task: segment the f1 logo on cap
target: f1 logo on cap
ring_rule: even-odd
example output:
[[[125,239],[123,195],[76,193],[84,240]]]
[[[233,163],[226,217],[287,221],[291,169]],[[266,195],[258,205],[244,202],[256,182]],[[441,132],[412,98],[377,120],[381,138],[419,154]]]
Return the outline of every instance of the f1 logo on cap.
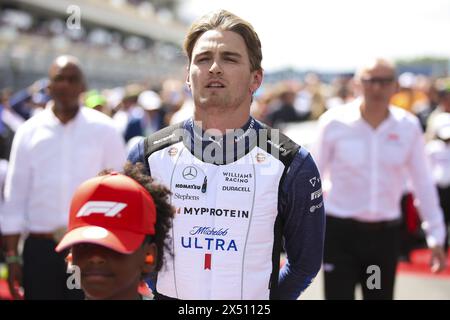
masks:
[[[125,203],[106,201],[89,201],[84,204],[82,208],[77,213],[76,217],[88,216],[94,213],[101,214],[107,217],[115,217],[128,205]]]

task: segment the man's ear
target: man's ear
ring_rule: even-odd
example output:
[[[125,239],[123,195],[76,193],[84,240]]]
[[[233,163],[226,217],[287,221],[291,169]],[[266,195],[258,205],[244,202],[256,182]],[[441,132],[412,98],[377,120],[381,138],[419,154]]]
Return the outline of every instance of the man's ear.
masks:
[[[157,249],[156,244],[152,243],[150,244],[145,244],[144,247],[144,256],[141,271],[142,274],[147,274],[154,271],[155,267],[157,263]]]
[[[190,74],[189,72],[190,70],[189,66],[187,66],[186,69],[186,82],[185,80],[186,85],[190,88],[188,89],[191,89],[190,76],[189,78]]]
[[[252,72],[252,78],[250,86],[250,90],[251,94],[254,94],[261,85],[263,80],[263,70],[261,69],[259,69]]]
[[[398,81],[399,80],[395,80],[395,87],[394,92],[397,93],[400,91],[400,85]]]
[[[82,92],[86,92],[87,90],[87,84],[85,79],[83,79],[81,84],[81,88]]]
[[[45,92],[48,96],[52,96],[52,90],[51,88],[52,84],[50,80],[49,82],[45,88]]]

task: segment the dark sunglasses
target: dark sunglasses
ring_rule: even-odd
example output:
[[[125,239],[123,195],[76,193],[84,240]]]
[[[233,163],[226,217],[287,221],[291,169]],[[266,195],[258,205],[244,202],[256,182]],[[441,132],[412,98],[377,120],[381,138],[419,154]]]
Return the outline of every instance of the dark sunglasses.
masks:
[[[364,84],[368,84],[373,85],[377,83],[383,86],[384,85],[388,85],[392,83],[395,79],[394,77],[383,78],[381,77],[374,77],[372,78],[362,78],[361,80]]]

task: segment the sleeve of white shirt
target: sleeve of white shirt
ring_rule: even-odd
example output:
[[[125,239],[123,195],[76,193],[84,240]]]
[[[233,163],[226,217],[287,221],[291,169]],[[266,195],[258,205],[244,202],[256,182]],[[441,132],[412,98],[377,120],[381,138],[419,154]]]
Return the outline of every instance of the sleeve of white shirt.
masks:
[[[105,146],[104,163],[103,167],[107,169],[112,169],[120,172],[123,171],[123,167],[125,163],[126,159],[126,149],[124,140],[117,129],[112,126],[109,129],[109,133],[107,137],[106,143],[103,145]]]
[[[411,141],[414,141],[411,152],[408,164],[409,172],[413,186],[415,196],[419,203],[419,214],[422,221],[422,227],[426,234],[426,240],[429,247],[433,247],[437,245],[443,245],[445,238],[445,227],[443,213],[439,203],[439,197],[435,186],[432,179],[432,174],[425,153],[425,141],[420,127],[418,121],[415,130],[415,138]]]
[[[28,151],[28,146],[27,141],[29,140],[23,126],[18,129],[15,135],[12,146],[9,165],[6,178],[4,191],[5,201],[0,214],[0,228],[3,235],[19,234],[24,231],[27,207],[28,203],[29,189],[32,184],[32,176],[30,162],[32,158]]]
[[[325,116],[328,114],[326,114],[319,118],[318,125],[317,138],[315,139],[311,149],[311,153],[316,164],[323,180],[326,176],[326,171],[328,170],[328,166],[330,162],[332,154],[332,148],[331,144],[327,140],[327,130],[329,123],[328,119]]]

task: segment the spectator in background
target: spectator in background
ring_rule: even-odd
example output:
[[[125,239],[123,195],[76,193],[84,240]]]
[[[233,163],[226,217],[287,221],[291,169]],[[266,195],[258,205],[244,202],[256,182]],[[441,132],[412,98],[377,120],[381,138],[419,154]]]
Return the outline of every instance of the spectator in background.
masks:
[[[66,287],[66,267],[64,259],[67,253],[55,253],[55,247],[67,227],[70,200],[75,189],[82,182],[96,175],[100,170],[108,168],[120,169],[125,162],[125,150],[123,140],[108,117],[96,111],[79,105],[80,94],[85,90],[85,83],[80,64],[76,58],[71,56],[60,56],[54,61],[49,70],[49,81],[48,90],[52,98],[45,110],[23,124],[15,134],[5,187],[5,203],[0,215],[0,226],[5,247],[5,254],[8,265],[8,283],[11,294],[16,299],[20,298],[18,286],[23,278],[23,284],[25,299],[65,299],[80,298],[80,291],[70,290]],[[21,255],[18,247],[20,235],[28,232]]]
[[[187,87],[184,87],[184,94],[185,98],[182,105],[181,106],[170,118],[170,120],[169,124],[171,125],[179,123],[186,120],[190,118],[194,115],[194,108],[195,110],[194,104],[191,93],[189,91]]]
[[[395,276],[399,250],[401,220],[400,211],[400,201],[404,187],[404,171],[410,175],[416,197],[420,202],[420,215],[426,235],[428,245],[431,249],[431,264],[433,273],[441,271],[445,268],[446,257],[443,249],[445,233],[442,211],[439,206],[437,193],[433,185],[430,171],[426,164],[423,135],[417,118],[403,110],[390,105],[390,100],[397,87],[395,66],[387,60],[377,59],[363,67],[356,75],[356,80],[362,90],[362,97],[349,104],[329,110],[319,119],[319,132],[314,154],[323,178],[328,177],[332,186],[325,194],[325,205],[327,212],[324,262],[323,266],[325,277],[325,299],[354,299],[355,284],[361,283],[364,299],[393,299]],[[380,289],[371,290],[367,286],[367,270],[370,265],[377,265],[381,271]]]
[[[162,85],[162,89],[160,94],[161,102],[161,108],[166,111],[165,116],[164,123],[169,124],[173,115],[179,111],[184,104],[186,98],[185,85],[181,81],[172,79],[166,79]],[[185,120],[184,118],[180,121]],[[190,115],[189,114],[188,119]]]
[[[111,116],[111,112],[107,104],[106,98],[96,90],[93,90],[86,92],[84,96],[85,106],[93,109],[103,113],[108,116]]]
[[[334,107],[339,106],[346,104],[350,102],[354,99],[354,94],[352,86],[352,80],[348,78],[344,77],[339,77],[332,83],[333,96],[326,100],[326,109],[330,109]]]
[[[36,81],[30,86],[26,88],[19,91],[12,95],[9,101],[10,108],[19,115],[25,120],[29,119],[31,117],[43,109],[45,105],[50,99],[47,92],[48,80],[44,78]]]
[[[430,115],[436,108],[439,103],[439,95],[436,88],[435,84],[435,80],[433,80],[425,76],[421,76],[419,79],[418,86],[421,91],[426,95],[427,99],[420,106],[416,111],[416,115],[417,115],[421,124],[423,131],[426,132],[427,128],[427,122]]]
[[[428,99],[425,93],[417,89],[417,82],[419,78],[414,74],[410,72],[404,72],[398,78],[399,91],[395,93],[391,99],[391,103],[396,106],[403,109],[415,114],[418,108],[427,102]]]
[[[438,115],[446,113],[446,114],[450,114],[450,78],[442,78],[436,80],[435,86],[437,91],[439,104],[435,109],[430,115],[428,119],[427,124],[426,136],[428,140],[436,138],[436,134],[437,130],[441,125],[442,117],[438,117]]]
[[[271,103],[275,98],[270,90],[260,88],[257,91],[254,96],[254,101],[252,102],[250,112],[252,117],[259,121],[264,122],[268,122],[267,116],[268,116]]]
[[[268,124],[275,128],[280,128],[286,123],[306,120],[306,117],[298,113],[295,108],[294,104],[296,96],[296,92],[289,86],[285,84],[281,84],[277,91],[278,91],[278,104],[275,108],[275,110],[268,114],[267,119]]]
[[[125,141],[128,141],[132,138],[138,136],[147,136],[161,129],[165,126],[165,110],[161,106],[161,100],[158,94],[153,91],[143,91],[139,96],[137,101],[140,108],[135,108],[132,113],[124,133]]]
[[[448,240],[448,235],[450,220],[450,113],[439,113],[434,118],[434,123],[436,131],[433,139],[427,143],[427,152],[431,165],[434,180],[438,189],[441,207],[444,213],[447,234],[444,246],[446,253],[449,245]]]
[[[113,119],[119,131],[124,137],[125,131],[130,120],[133,110],[138,107],[137,102],[138,96],[143,90],[141,86],[137,84],[132,84],[125,87],[125,93],[124,91],[122,102],[118,105],[118,109],[114,110]]]
[[[110,89],[106,89],[102,92],[105,96],[107,105],[111,113],[111,117],[114,117],[116,113],[120,110],[125,93],[125,89],[122,87],[117,87]]]
[[[8,160],[9,158],[12,142],[14,134],[17,130],[24,122],[23,118],[10,108],[9,102],[9,98],[10,94],[8,90],[4,89],[1,94],[0,109],[0,159]]]
[[[3,194],[4,182],[5,182],[9,159],[14,135],[17,130],[24,122],[23,118],[10,108],[9,101],[10,93],[8,89],[4,89],[1,93],[0,108],[0,190],[1,194],[0,199],[0,206],[3,201]]]
[[[318,75],[314,73],[310,73],[305,76],[305,89],[309,93],[310,101],[310,114],[309,118],[312,120],[316,120],[326,111],[325,106],[326,102],[323,94],[323,90],[321,81]]]

